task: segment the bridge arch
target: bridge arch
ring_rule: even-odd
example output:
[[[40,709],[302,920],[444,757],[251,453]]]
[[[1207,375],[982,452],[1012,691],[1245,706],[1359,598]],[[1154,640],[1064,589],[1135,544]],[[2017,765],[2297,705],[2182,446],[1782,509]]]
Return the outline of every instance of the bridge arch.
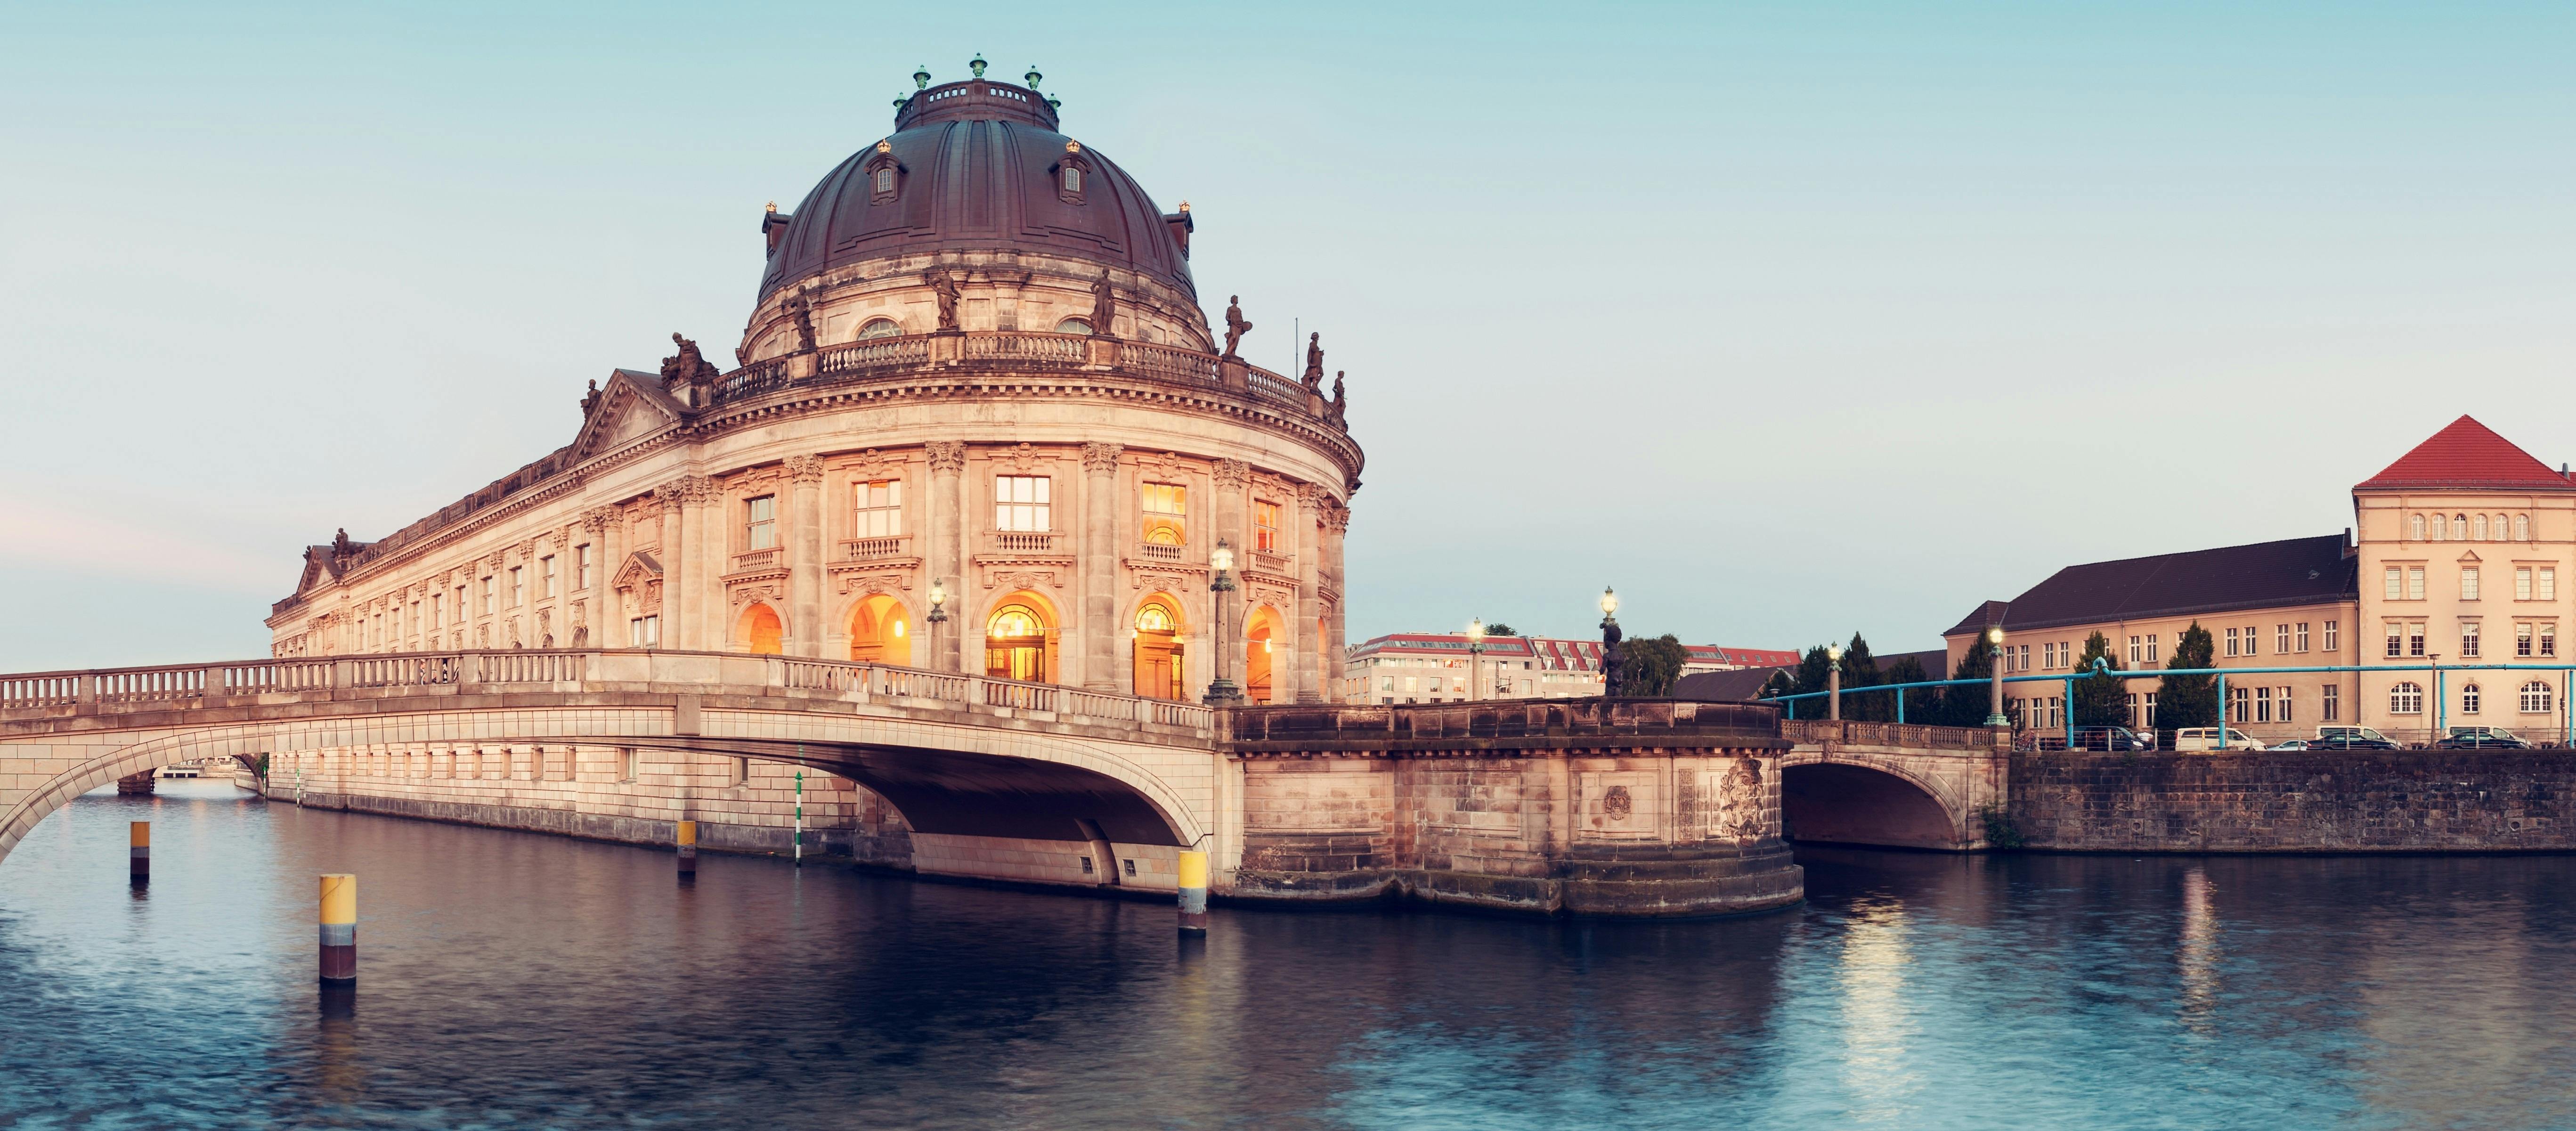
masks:
[[[1893,760],[1810,757],[1785,760],[1781,770],[1781,810],[1784,834],[1793,841],[1949,850],[1969,847],[1965,812],[1942,784],[1925,780]]]

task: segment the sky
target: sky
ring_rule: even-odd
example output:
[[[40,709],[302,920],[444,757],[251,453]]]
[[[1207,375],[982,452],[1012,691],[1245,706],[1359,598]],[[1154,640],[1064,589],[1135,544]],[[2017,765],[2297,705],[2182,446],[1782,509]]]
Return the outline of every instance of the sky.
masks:
[[[2576,4],[2462,3],[946,5],[0,4],[0,670],[22,671],[265,655],[267,606],[289,592],[304,544],[386,534],[570,440],[584,383],[618,366],[653,369],[676,328],[728,357],[756,296],[764,202],[793,206],[831,166],[883,134],[917,64],[948,82],[979,52],[1005,77],[1038,66],[1071,135],[1126,167],[1165,209],[1193,203],[1193,274],[1212,315],[1241,294],[1255,362],[1294,372],[1292,325],[1321,332],[1368,460],[1347,540],[1350,639],[1495,621],[1543,634],[1592,634],[1599,590],[1617,586],[1627,632],[1749,647],[1798,647],[1862,631],[1880,653],[1928,647],[1965,612],[2075,563],[2338,531],[2351,524],[2349,488],[2464,412],[2554,464],[2576,457]]]

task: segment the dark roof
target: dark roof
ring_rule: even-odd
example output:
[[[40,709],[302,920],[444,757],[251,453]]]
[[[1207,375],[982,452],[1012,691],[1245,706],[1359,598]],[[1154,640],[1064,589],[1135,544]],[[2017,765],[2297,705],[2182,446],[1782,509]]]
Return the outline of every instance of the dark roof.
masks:
[[[788,226],[770,255],[759,288],[759,298],[844,265],[948,251],[1020,251],[1072,257],[1156,277],[1195,297],[1184,246],[1172,227],[1181,217],[1165,217],[1131,177],[1087,143],[1074,156],[1051,108],[1024,86],[977,80],[934,87],[916,93],[896,115],[896,131],[882,140],[898,171],[897,191],[887,200],[871,192],[869,170],[881,154],[873,141],[834,169],[783,219]],[[1063,199],[1059,168],[1071,158],[1089,166],[1080,201]]]
[[[2463,415],[2371,478],[2356,486],[2354,490],[2492,488],[2523,490],[2576,490],[2576,485],[2565,473],[2555,470],[2467,415]]]
[[[1957,624],[1942,634],[1946,637],[1981,631],[1988,626],[2002,623],[2009,603],[1997,600],[1988,600],[1981,603]]]
[[[1922,667],[1928,680],[1940,680],[1948,678],[1948,652],[1945,648],[1926,651],[1875,656],[1874,660],[1877,671],[1883,674],[1889,671],[1898,661],[1911,657]]]
[[[1671,698],[1711,702],[1733,702],[1754,700],[1771,675],[1786,669],[1771,667],[1758,667],[1696,673],[1680,677],[1675,683],[1671,694]]]
[[[2346,536],[2335,534],[2065,567],[2009,603],[1987,602],[1943,635],[1973,634],[1989,623],[1996,605],[2003,605],[2001,621],[2007,632],[2115,620],[2186,615],[2353,600],[2358,598],[2357,561],[2346,556]]]

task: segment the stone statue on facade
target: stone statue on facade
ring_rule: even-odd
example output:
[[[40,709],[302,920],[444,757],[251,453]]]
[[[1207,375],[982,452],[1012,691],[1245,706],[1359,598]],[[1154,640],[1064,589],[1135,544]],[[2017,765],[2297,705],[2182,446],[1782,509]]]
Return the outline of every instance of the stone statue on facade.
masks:
[[[1623,693],[1623,682],[1621,643],[1624,634],[1615,620],[1606,616],[1602,625],[1603,637],[1603,646],[1601,654],[1601,667],[1604,674],[1604,696],[1611,698],[1621,697]]]
[[[1108,272],[1104,271],[1091,288],[1093,303],[1090,320],[1094,337],[1111,335],[1115,309],[1115,298]]]
[[[601,394],[595,379],[588,382],[588,391],[579,404],[585,420],[591,415],[598,405],[601,398]]]
[[[1320,332],[1310,333],[1310,340],[1306,355],[1306,364],[1300,379],[1308,390],[1319,392],[1323,374],[1323,361],[1324,353],[1319,344]]]
[[[1230,358],[1238,356],[1238,345],[1242,337],[1253,328],[1253,324],[1244,318],[1239,305],[1239,296],[1230,296],[1229,305],[1225,312],[1226,334],[1223,356]]]
[[[816,348],[817,338],[813,320],[810,300],[802,293],[787,299],[785,306],[794,323],[797,341],[796,352],[811,352]]]
[[[718,368],[704,358],[697,344],[675,331],[671,336],[677,348],[676,354],[662,360],[661,375],[667,388],[683,385],[712,382],[719,374]]]
[[[1344,381],[1345,371],[1336,371],[1330,402],[1330,416],[1337,421],[1343,419],[1346,407],[1345,400],[1345,386]]]
[[[960,328],[958,320],[959,285],[949,272],[931,272],[925,274],[925,282],[933,289],[937,303],[937,330],[944,332],[957,332]]]

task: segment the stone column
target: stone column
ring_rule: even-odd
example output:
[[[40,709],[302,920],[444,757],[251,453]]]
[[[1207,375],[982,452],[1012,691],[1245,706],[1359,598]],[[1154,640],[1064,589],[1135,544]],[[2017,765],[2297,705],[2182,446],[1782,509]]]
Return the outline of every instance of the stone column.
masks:
[[[611,505],[592,508],[583,514],[581,524],[591,544],[592,566],[589,588],[580,595],[589,627],[588,646],[596,648],[626,647],[627,626],[613,587],[614,572],[622,562],[625,526],[621,508]]]
[[[659,648],[676,649],[691,648],[689,613],[693,606],[688,589],[696,567],[688,548],[692,534],[685,501],[688,479],[684,476],[660,487],[655,494],[661,510],[660,554],[662,570],[662,598],[659,611]]]
[[[790,631],[795,642],[793,654],[811,657],[822,656],[822,604],[825,533],[821,499],[825,465],[819,455],[787,458],[785,466],[792,483],[792,525],[788,547],[790,575],[788,593]]]
[[[958,441],[928,441],[924,446],[931,473],[929,546],[925,562],[933,582],[944,586],[948,596],[946,609],[949,619],[941,629],[930,667],[948,671],[961,671],[962,640],[966,627],[962,578],[965,519],[962,476],[966,445]]]
[[[1215,460],[1212,477],[1215,487],[1213,514],[1215,537],[1222,537],[1234,551],[1237,578],[1252,561],[1247,519],[1247,493],[1250,469],[1244,461],[1229,459]],[[1217,646],[1210,678],[1225,678],[1241,688],[1246,678],[1243,636],[1246,604],[1245,591],[1239,588],[1229,593],[1211,593],[1209,627]],[[1221,610],[1214,607],[1218,600],[1228,601],[1232,606]]]
[[[1322,661],[1327,686],[1336,690],[1327,698],[1340,699],[1338,692],[1347,669],[1345,656],[1346,640],[1347,575],[1344,558],[1344,545],[1350,511],[1347,506],[1336,502],[1327,507],[1325,518],[1323,569],[1329,570],[1333,582],[1334,598],[1328,613]]]
[[[727,649],[730,626],[721,577],[730,569],[730,524],[721,491],[708,476],[692,477],[691,502],[687,525],[696,542],[697,559],[692,564],[690,589],[697,643],[693,647],[703,650],[720,651]]]
[[[1301,485],[1297,493],[1298,514],[1295,520],[1298,539],[1299,588],[1295,637],[1300,642],[1296,662],[1296,702],[1317,702],[1322,698],[1321,671],[1325,650],[1320,631],[1321,606],[1319,573],[1321,566],[1320,532],[1324,507],[1330,504],[1330,495],[1317,485]]]
[[[1109,443],[1086,443],[1082,449],[1085,478],[1079,558],[1082,606],[1079,630],[1081,643],[1080,677],[1086,690],[1112,693],[1125,691],[1117,681],[1117,648],[1123,635],[1118,624],[1115,584],[1118,567],[1118,532],[1122,510],[1117,485],[1117,469],[1123,446]]]

